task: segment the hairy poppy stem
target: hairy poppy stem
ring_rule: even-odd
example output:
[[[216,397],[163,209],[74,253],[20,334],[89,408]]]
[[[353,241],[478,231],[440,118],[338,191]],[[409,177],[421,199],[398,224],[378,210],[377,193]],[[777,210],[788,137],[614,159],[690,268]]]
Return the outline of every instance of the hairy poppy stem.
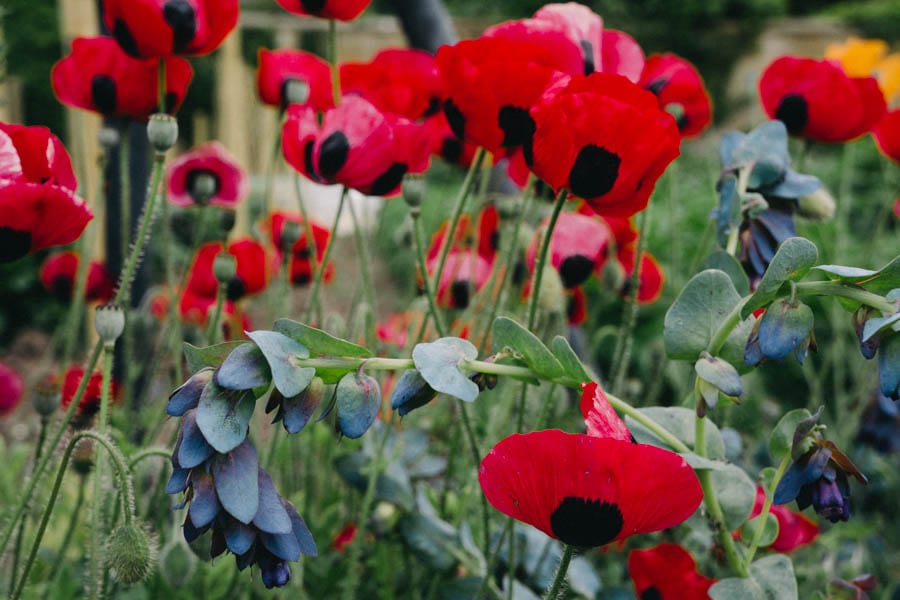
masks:
[[[770,484],[770,489],[765,490],[765,499],[760,513],[758,516],[759,521],[757,525],[749,548],[745,556],[744,561],[745,567],[749,568],[760,543],[771,508],[773,501],[775,490],[791,462],[791,455],[788,451],[781,461]]]
[[[105,462],[99,447],[94,451],[93,494],[94,501],[91,513],[90,550],[88,585],[91,597],[101,598],[103,594],[103,587],[101,547],[107,531],[102,514],[103,483],[105,467]],[[101,435],[106,435],[108,416],[112,367],[114,351],[112,345],[104,345],[103,356],[101,398],[97,424],[97,432]]]
[[[423,229],[420,217],[420,211],[418,206],[410,209],[410,214],[413,224],[413,234],[416,251],[416,257],[420,272],[422,277],[424,289],[428,302],[430,314],[434,320],[437,331],[441,337],[446,336],[446,326],[437,304],[433,286],[428,276],[425,256],[423,234]]]
[[[222,311],[224,303],[225,291],[225,284],[219,284],[217,289],[216,302],[213,315],[209,320],[206,336],[207,344],[210,345],[217,343],[218,339],[218,333],[219,323],[221,319]]]
[[[343,187],[340,200],[330,235],[326,244],[320,268],[316,272],[309,298],[309,301],[304,318],[304,322],[309,323],[314,311],[318,305],[325,269],[334,246],[334,240],[337,234],[338,225],[347,200],[349,188]]]
[[[564,597],[565,591],[563,586],[570,562],[574,552],[574,548],[571,544],[566,544],[555,574],[554,579],[544,596],[544,600],[553,600]]]
[[[555,199],[552,213],[545,232],[544,231],[540,252],[538,256],[535,268],[530,295],[528,315],[528,329],[533,331],[535,327],[537,314],[537,309],[544,270],[549,252],[549,248],[552,238],[552,234],[568,194],[566,189],[562,188]]]

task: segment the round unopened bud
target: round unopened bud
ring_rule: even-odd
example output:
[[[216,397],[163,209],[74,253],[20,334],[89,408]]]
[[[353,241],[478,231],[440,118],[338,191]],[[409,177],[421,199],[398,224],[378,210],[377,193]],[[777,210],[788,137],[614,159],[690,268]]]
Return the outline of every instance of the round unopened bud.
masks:
[[[106,562],[117,580],[128,585],[132,585],[143,581],[151,572],[155,563],[156,555],[155,543],[143,528],[136,524],[122,525],[113,531],[108,539],[106,549]]]
[[[224,238],[231,231],[235,224],[236,220],[236,211],[233,209],[224,208],[220,211],[221,213],[220,224]]]
[[[566,305],[564,289],[558,271],[551,266],[547,265],[544,270],[541,287],[539,291],[538,304],[544,312],[557,312],[564,311]]]
[[[306,81],[297,79],[290,79],[285,82],[284,93],[284,99],[287,105],[296,103],[303,104],[308,101],[310,94],[310,89],[308,84]]]
[[[813,193],[798,198],[798,214],[810,220],[823,221],[830,220],[834,215],[836,208],[835,198],[823,187],[821,187]]]
[[[197,559],[194,553],[181,538],[177,536],[160,551],[159,570],[161,578],[172,588],[177,589],[186,585],[190,582],[195,570]]]
[[[402,191],[404,199],[408,206],[413,207],[418,207],[422,205],[426,195],[426,181],[423,175],[418,173],[408,173],[403,178]]]
[[[624,289],[626,282],[626,275],[623,267],[617,260],[612,259],[606,261],[601,270],[601,280],[603,287],[615,294],[620,294]]]
[[[85,476],[89,474],[93,467],[94,461],[95,445],[93,440],[88,439],[79,443],[77,447],[73,450],[71,462],[73,470],[80,475]]]
[[[121,137],[119,132],[116,128],[105,126],[100,129],[97,136],[98,141],[101,146],[106,149],[113,149],[119,145]]]
[[[289,252],[293,247],[296,242],[300,239],[303,234],[303,225],[294,221],[286,220],[283,225],[281,233],[280,245],[283,252]]]
[[[105,347],[110,348],[114,346],[118,338],[122,335],[125,325],[125,314],[123,309],[119,305],[113,304],[107,304],[96,307],[95,314],[95,329],[98,335],[103,342]]]
[[[178,126],[177,121],[173,116],[162,113],[155,113],[150,118],[147,127],[148,140],[157,152],[163,153],[169,149],[176,143],[178,136]]]
[[[59,408],[61,401],[61,392],[59,384],[52,380],[46,380],[36,384],[31,395],[32,404],[36,412],[41,416],[45,418],[50,416]]]
[[[200,205],[206,205],[210,199],[214,196],[218,188],[218,183],[214,175],[210,173],[201,171],[196,173],[191,182],[191,187],[189,191],[190,196]]]
[[[236,260],[234,256],[226,252],[220,252],[214,257],[213,268],[214,275],[220,284],[224,284],[232,280],[236,274]]]

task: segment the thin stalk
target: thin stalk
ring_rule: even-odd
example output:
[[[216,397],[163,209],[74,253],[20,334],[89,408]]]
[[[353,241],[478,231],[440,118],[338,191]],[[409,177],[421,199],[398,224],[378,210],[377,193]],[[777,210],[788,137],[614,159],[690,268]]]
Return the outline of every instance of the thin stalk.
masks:
[[[781,461],[770,484],[770,489],[766,490],[765,499],[760,513],[758,517],[759,521],[755,530],[751,543],[744,560],[745,567],[749,568],[750,565],[758,548],[773,501],[775,489],[776,489],[791,461],[791,454],[787,452]]]
[[[65,559],[65,555],[74,535],[85,499],[87,486],[87,477],[82,475],[79,479],[78,492],[75,505],[70,512],[70,518],[63,541],[57,554],[58,560],[54,562],[48,575],[47,580],[53,582],[60,571]]]
[[[480,585],[473,598],[482,598],[489,581],[499,559],[500,551],[507,535],[513,535],[515,520],[511,517],[507,517],[507,523],[498,540],[494,551],[489,554],[486,563],[486,568]]]
[[[100,499],[104,497],[103,490],[103,482],[105,467],[105,460],[98,446],[95,450],[94,457],[93,488],[93,504],[91,512],[90,551],[88,584],[89,594],[92,598],[99,598],[103,596],[103,583],[101,557],[101,548],[103,541],[106,537],[106,525],[103,521],[103,506]],[[100,408],[97,423],[97,432],[102,436],[106,434],[107,427],[111,377],[114,349],[114,344],[104,345],[103,358]]]
[[[895,313],[898,309],[898,305],[889,301],[882,296],[867,291],[857,286],[831,281],[819,281],[817,282],[800,282],[796,284],[797,294],[802,296],[825,295],[843,297],[869,306],[889,315]]]
[[[565,597],[565,592],[563,585],[568,568],[572,557],[574,553],[574,549],[573,545],[565,544],[563,554],[557,568],[553,581],[544,596],[544,600],[553,600]]]
[[[558,194],[554,202],[554,206],[546,229],[544,233],[540,250],[535,267],[535,270],[532,282],[528,312],[528,329],[533,331],[535,327],[537,314],[537,309],[544,270],[549,252],[549,248],[554,230],[568,193],[564,187]]]
[[[221,319],[222,311],[226,294],[225,285],[220,283],[217,289],[216,302],[215,308],[212,316],[209,320],[206,336],[207,344],[212,345],[218,342],[219,323]]]
[[[20,520],[13,551],[10,585],[8,593],[12,594],[14,590],[13,587],[15,583],[24,535],[27,517]],[[46,439],[48,423],[48,418],[42,415],[39,433],[34,456],[31,467],[33,471],[41,457]]]
[[[301,183],[301,179],[299,173],[294,173],[295,193],[299,212],[302,218],[306,240],[309,251],[309,258],[311,269],[311,273],[315,273],[319,269],[317,244],[314,235],[312,225],[307,212],[303,196],[300,189]],[[335,234],[332,231],[330,235]]]
[[[425,255],[423,235],[423,229],[420,217],[420,211],[419,207],[412,207],[410,210],[410,215],[412,219],[417,262],[422,279],[429,308],[429,312],[433,319],[440,336],[446,335],[446,326],[436,300],[436,293],[431,281],[428,276]],[[425,323],[423,322],[422,328],[424,329]]]
[[[85,232],[76,242],[76,251],[79,257],[73,292],[63,331],[63,351],[61,363],[64,367],[68,365],[74,352],[75,342],[79,337],[78,332],[81,327],[85,310],[85,294],[90,262],[87,258],[88,241],[90,237],[88,228]]]
[[[135,453],[128,459],[128,467],[130,471],[133,471],[138,464],[149,458],[157,457],[165,459],[171,458],[172,454],[171,450],[166,448],[146,448]]]
[[[336,237],[339,221],[347,201],[348,188],[344,187],[341,194],[340,200],[330,235],[323,254],[323,258],[321,264],[324,266],[316,271],[309,299],[309,303],[304,317],[304,321],[309,323],[315,309],[319,303],[319,298],[321,290],[325,269],[324,265],[327,265],[334,245],[334,241]]]
[[[361,226],[354,207],[353,202],[349,202],[348,207],[351,218],[353,222],[354,238],[357,251],[357,257],[360,262],[360,268],[365,301],[370,307],[370,314],[377,314],[375,299],[374,289],[368,257],[369,253],[362,231]],[[364,331],[365,337],[368,347],[375,347],[377,343],[374,328],[374,319],[364,319]]]

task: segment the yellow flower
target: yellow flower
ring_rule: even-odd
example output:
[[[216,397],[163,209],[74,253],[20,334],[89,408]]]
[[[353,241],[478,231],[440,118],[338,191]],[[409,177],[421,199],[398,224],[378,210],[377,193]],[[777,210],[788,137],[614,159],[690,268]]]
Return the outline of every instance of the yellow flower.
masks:
[[[894,100],[900,99],[900,53],[892,53],[884,58],[874,66],[873,74],[878,81],[886,100],[889,104]]]
[[[862,77],[871,75],[874,68],[887,53],[888,47],[885,41],[878,39],[863,39],[851,36],[846,42],[832,44],[827,47],[825,53],[826,59],[839,61],[844,71],[851,77]]]

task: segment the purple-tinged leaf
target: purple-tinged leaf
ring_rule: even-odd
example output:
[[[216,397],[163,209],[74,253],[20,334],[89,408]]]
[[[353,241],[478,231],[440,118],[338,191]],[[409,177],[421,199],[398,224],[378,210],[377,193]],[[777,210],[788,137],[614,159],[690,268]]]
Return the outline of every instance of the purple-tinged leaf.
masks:
[[[199,471],[192,479],[193,496],[191,500],[188,512],[191,521],[195,527],[200,528],[210,524],[215,519],[216,515],[220,512],[221,506],[217,497],[212,476],[207,473]]]
[[[166,414],[170,416],[181,417],[189,410],[196,408],[203,390],[212,378],[213,374],[213,369],[208,367],[202,369],[196,373],[170,395],[166,410]]]
[[[258,474],[259,496],[259,507],[252,523],[261,531],[273,534],[283,534],[291,532],[292,526],[290,518],[283,506],[270,475],[260,467]]]
[[[271,374],[265,358],[257,345],[250,343],[246,343],[234,349],[215,372],[215,380],[218,385],[224,388],[234,390],[248,390],[268,384],[271,379]]]
[[[175,468],[166,486],[166,494],[174,494],[182,492],[186,489],[191,470],[189,469]]]
[[[292,503],[282,498],[281,501],[291,520],[293,533],[300,546],[301,553],[308,556],[317,556],[317,548],[313,537],[307,526]]]
[[[218,452],[224,454],[235,448],[246,438],[250,420],[255,406],[255,399],[251,391],[236,392],[222,388],[214,382],[210,382],[206,387],[201,397],[196,413],[197,424],[209,444]]]
[[[254,527],[242,523],[232,518],[226,518],[223,529],[228,550],[237,555],[242,555],[248,552],[256,539],[257,531]]]
[[[336,390],[338,417],[338,426],[341,433],[348,438],[355,439],[360,437],[369,429],[376,417],[381,404],[381,398],[380,387],[375,379],[365,374],[349,373],[342,378],[338,384]]]
[[[178,448],[177,455],[178,464],[182,468],[191,469],[201,464],[214,454],[215,450],[207,441],[198,426],[196,411],[188,411],[183,418],[181,437],[181,442]]]
[[[259,505],[258,474],[258,460],[256,450],[249,441],[245,440],[242,444],[227,454],[216,457],[212,464],[212,471],[219,500],[225,510],[236,519],[242,523],[249,524],[257,513]]]
[[[275,387],[287,398],[295,396],[302,392],[309,384],[315,375],[315,368],[300,367],[295,364],[294,359],[299,358],[309,358],[309,352],[307,348],[294,340],[280,333],[272,331],[261,330],[247,333],[248,337],[256,343],[269,365]]]

